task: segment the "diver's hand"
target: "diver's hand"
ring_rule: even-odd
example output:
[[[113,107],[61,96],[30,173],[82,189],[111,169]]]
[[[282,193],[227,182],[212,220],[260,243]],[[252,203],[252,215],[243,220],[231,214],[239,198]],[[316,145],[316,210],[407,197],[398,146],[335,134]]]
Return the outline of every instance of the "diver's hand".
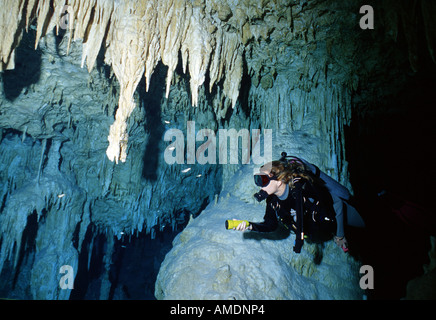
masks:
[[[235,229],[235,230],[240,231],[252,230],[252,226],[250,224],[247,228],[247,224],[246,221],[242,221]],[[235,220],[237,219],[232,219]]]
[[[334,241],[338,247],[340,247],[344,252],[348,252],[348,243],[345,237],[339,237],[335,236],[334,239]]]

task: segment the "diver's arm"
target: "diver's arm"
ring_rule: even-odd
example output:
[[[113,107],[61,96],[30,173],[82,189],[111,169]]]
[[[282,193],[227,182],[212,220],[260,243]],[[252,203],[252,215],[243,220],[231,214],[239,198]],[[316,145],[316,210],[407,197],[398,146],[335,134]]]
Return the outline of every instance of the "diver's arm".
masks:
[[[251,222],[250,221],[250,226],[252,226],[252,231],[261,232],[272,232],[276,230],[278,226],[278,223],[276,214],[272,206],[271,202],[268,202],[264,218],[264,221],[259,223]]]

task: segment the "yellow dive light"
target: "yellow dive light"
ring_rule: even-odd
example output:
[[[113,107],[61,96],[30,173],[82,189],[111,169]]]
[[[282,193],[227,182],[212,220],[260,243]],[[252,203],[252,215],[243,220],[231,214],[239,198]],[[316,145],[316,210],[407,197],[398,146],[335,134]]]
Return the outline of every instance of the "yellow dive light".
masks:
[[[245,220],[227,220],[226,219],[225,224],[226,229],[231,229],[235,228],[241,223],[245,221],[248,228],[249,224],[250,226],[249,221]]]

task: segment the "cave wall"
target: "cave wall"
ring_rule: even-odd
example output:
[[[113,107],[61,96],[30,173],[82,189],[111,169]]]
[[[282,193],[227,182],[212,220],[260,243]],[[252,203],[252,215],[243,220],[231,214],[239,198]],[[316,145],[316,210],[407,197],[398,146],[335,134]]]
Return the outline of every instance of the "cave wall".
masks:
[[[92,259],[94,238],[103,237],[107,242],[106,253],[108,272],[115,243],[123,243],[143,232],[153,239],[166,228],[176,231],[187,222],[188,214],[197,215],[219,190],[222,183],[222,170],[219,166],[190,164],[191,175],[181,173],[182,169],[169,166],[164,162],[163,151],[168,144],[163,138],[167,129],[180,128],[186,135],[186,120],[195,119],[197,129],[218,127],[212,104],[201,90],[199,106],[192,109],[186,89],[189,83],[182,73],[178,75],[169,97],[165,99],[165,66],[160,66],[147,94],[144,83],[135,95],[139,105],[131,115],[129,133],[135,140],[131,147],[131,157],[124,163],[117,165],[106,157],[107,136],[118,102],[119,86],[101,60],[101,66],[90,73],[80,67],[81,43],[72,44],[69,55],[66,55],[67,43],[64,38],[53,33],[47,35],[41,40],[37,52],[33,47],[35,32],[31,29],[22,42],[17,55],[17,69],[5,71],[2,77],[1,123],[2,129],[1,149],[2,153],[1,186],[2,212],[0,223],[2,237],[0,266],[6,264],[4,278],[5,288],[19,287],[17,295],[21,298],[19,290],[27,293],[24,297],[42,299],[66,299],[71,290],[38,290],[45,281],[51,286],[59,281],[59,268],[64,265],[71,265],[75,271],[83,268],[78,263],[81,252],[89,253],[89,258],[83,260],[88,266],[87,273]],[[22,290],[15,276],[28,270],[26,290]],[[36,70],[31,76],[20,71],[27,70],[29,65]],[[188,192],[193,197],[173,197],[182,192]],[[236,125],[243,126],[248,120],[239,119]],[[28,228],[32,228],[29,239],[24,240]],[[199,185],[204,186],[208,192],[203,192]],[[94,235],[86,238],[87,231]],[[34,225],[28,221],[35,218]]]
[[[321,243],[306,241],[300,254],[296,254],[292,251],[296,235],[280,223],[278,230],[270,233],[242,232],[225,229],[225,221],[235,219],[259,222],[264,218],[266,204],[257,202],[252,195],[259,190],[253,183],[253,172],[258,169],[255,165],[244,165],[234,174],[232,183],[225,184],[217,200],[209,204],[198,218],[191,218],[188,224],[173,240],[171,249],[165,256],[156,279],[155,295],[158,300],[339,300],[363,300],[366,293],[359,285],[361,262],[353,255],[344,253],[332,240]],[[289,134],[284,133],[274,139],[274,158],[279,156],[279,146],[295,152],[303,145],[309,145],[313,159],[322,160],[322,154],[315,151],[322,147],[323,141],[314,139],[307,135]]]

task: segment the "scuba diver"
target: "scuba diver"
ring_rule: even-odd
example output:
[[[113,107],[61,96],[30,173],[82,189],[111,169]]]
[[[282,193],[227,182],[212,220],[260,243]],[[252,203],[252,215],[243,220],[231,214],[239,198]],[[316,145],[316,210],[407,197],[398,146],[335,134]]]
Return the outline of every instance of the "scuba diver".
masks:
[[[334,242],[345,252],[349,251],[344,232],[344,219],[346,215],[348,225],[361,227],[365,225],[357,210],[348,203],[350,196],[349,190],[322,172],[314,165],[304,160],[291,156],[291,160],[286,160],[287,154],[282,152],[282,158],[278,161],[273,161],[261,167],[260,172],[254,175],[255,184],[262,189],[254,195],[259,202],[266,199],[267,205],[263,222],[254,222],[233,220],[226,222],[226,228],[241,231],[249,230],[259,232],[271,232],[277,229],[279,221],[297,235],[293,251],[300,254],[305,238],[316,242],[328,240],[335,233]]]

